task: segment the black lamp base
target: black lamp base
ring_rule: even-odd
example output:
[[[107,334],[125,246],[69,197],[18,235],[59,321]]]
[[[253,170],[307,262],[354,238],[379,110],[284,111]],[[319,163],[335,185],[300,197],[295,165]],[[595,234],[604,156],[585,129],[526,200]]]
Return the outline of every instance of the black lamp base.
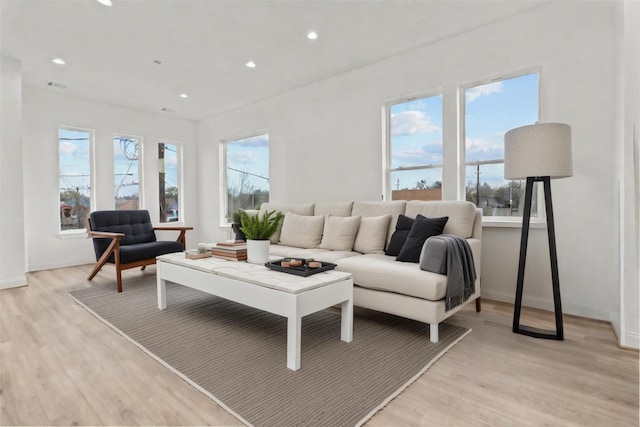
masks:
[[[528,177],[526,182],[524,211],[522,229],[516,297],[514,307],[513,332],[537,338],[545,339],[564,340],[562,314],[559,281],[553,212],[551,194],[550,181],[550,177]],[[555,331],[535,328],[528,326],[520,325],[520,318],[521,312],[528,237],[530,223],[533,186],[534,182],[543,182],[544,188],[545,202],[549,245],[553,292],[554,300],[554,310],[556,327]]]

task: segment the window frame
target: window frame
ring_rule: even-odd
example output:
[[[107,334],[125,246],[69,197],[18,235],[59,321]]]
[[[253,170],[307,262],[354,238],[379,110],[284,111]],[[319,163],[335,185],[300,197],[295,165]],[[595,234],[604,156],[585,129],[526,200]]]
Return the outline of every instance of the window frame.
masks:
[[[444,189],[444,170],[446,162],[444,143],[444,120],[444,105],[445,101],[443,88],[437,88],[429,91],[422,92],[390,100],[383,104],[381,113],[383,126],[382,151],[382,166],[383,170],[382,183],[382,192],[381,199],[384,201],[391,201],[393,186],[391,182],[391,174],[396,171],[407,170],[414,170],[441,169],[442,173],[442,186]],[[391,108],[396,105],[438,96],[441,98],[442,106],[442,122],[441,126],[442,132],[442,164],[435,164],[403,168],[391,168],[392,157],[391,136]]]
[[[58,215],[60,215],[60,129],[77,132],[85,132],[89,134],[89,213],[96,209],[96,182],[95,143],[95,130],[75,126],[63,125],[57,125],[56,129],[57,151],[57,196],[56,203]],[[58,236],[61,238],[70,237],[79,234],[85,235],[87,231],[86,225],[82,228],[62,230],[60,219],[58,219]]]
[[[521,77],[532,74],[538,74],[538,118],[537,122],[543,122],[542,107],[543,78],[542,67],[535,66],[492,75],[481,79],[475,79],[459,84],[457,92],[458,98],[458,150],[459,154],[458,163],[458,185],[457,190],[458,196],[458,200],[466,201],[466,170],[467,166],[474,166],[476,162],[466,163],[466,90],[480,86]],[[522,216],[487,216],[483,215],[483,225],[490,226],[508,227],[521,225],[522,221]],[[536,183],[536,194],[537,211],[536,216],[531,216],[531,221],[533,228],[546,223],[546,213],[544,199],[544,194],[541,187]],[[488,162],[498,164],[492,160]],[[501,162],[504,164],[504,157]]]
[[[227,169],[227,144],[250,138],[267,135],[269,139],[269,159],[268,163],[269,167],[269,177],[271,170],[271,144],[269,129],[264,129],[258,131],[242,134],[239,136],[221,139],[219,143],[219,189],[219,205],[220,209],[219,214],[219,226],[225,228],[230,228],[232,223],[232,219],[227,217],[228,206]],[[271,181],[269,181],[269,198],[271,198]]]
[[[144,150],[143,137],[125,134],[126,133],[114,133],[112,140],[114,140],[117,138],[125,138],[139,141],[138,142],[138,178],[138,185],[139,189],[138,194],[138,209],[145,209],[144,196]],[[114,154],[114,162],[113,160],[114,170],[113,174],[115,178],[115,151]],[[115,198],[115,193],[114,196],[114,209],[117,209]]]
[[[178,221],[173,222],[167,221],[161,221],[160,216],[161,212],[160,208],[159,191],[159,186],[158,189],[158,199],[156,205],[158,209],[158,222],[161,226],[180,225],[184,224],[184,214],[185,216],[184,207],[185,206],[184,199],[184,191],[183,187],[184,177],[183,152],[183,143],[179,142],[161,139],[163,140],[158,140],[156,147],[156,152],[158,164],[157,177],[158,175],[158,186],[159,184],[159,175],[161,170],[164,170],[164,162],[161,169],[160,162],[165,160],[159,158],[158,149],[160,144],[176,146],[177,166],[178,168],[176,180],[177,180],[176,187],[178,190],[178,213],[179,211]]]

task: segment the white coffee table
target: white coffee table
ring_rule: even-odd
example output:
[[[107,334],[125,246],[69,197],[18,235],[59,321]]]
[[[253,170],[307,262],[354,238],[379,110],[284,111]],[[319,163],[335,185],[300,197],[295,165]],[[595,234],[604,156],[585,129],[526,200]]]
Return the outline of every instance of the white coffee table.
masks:
[[[244,262],[235,262],[213,257],[193,260],[185,258],[184,253],[175,253],[157,257],[157,292],[159,309],[167,309],[166,281],[176,283],[287,318],[287,368],[294,370],[300,369],[301,341],[301,325],[302,317],[335,305],[341,304],[341,341],[351,342],[353,337],[353,283],[351,274],[332,270],[305,277],[270,270],[262,265],[256,265]]]

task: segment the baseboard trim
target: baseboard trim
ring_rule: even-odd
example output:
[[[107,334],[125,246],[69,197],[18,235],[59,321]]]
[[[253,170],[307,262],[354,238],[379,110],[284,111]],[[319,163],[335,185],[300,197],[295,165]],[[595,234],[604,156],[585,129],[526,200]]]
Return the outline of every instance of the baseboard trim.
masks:
[[[613,312],[594,307],[571,303],[572,302],[562,301],[563,313],[587,318],[605,321],[612,322],[613,318]],[[553,299],[538,298],[523,296],[522,304],[524,306],[553,312],[554,308]],[[515,294],[488,290],[482,287],[482,297],[489,299],[503,302],[514,303],[515,298]]]
[[[27,281],[26,276],[19,276],[21,277],[17,277],[6,279],[4,279],[0,281],[0,290],[26,286],[28,285]]]
[[[640,349],[640,335],[637,333],[627,333],[624,335],[624,339],[619,343],[620,347],[624,348],[637,350]]]

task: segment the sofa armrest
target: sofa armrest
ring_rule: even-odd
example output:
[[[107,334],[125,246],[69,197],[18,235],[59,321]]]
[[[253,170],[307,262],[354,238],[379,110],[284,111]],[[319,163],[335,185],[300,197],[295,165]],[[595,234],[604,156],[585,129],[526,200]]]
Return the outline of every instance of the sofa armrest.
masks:
[[[476,275],[478,279],[481,277],[481,240],[476,238],[468,238],[467,241],[471,249],[473,255],[476,271]]]

